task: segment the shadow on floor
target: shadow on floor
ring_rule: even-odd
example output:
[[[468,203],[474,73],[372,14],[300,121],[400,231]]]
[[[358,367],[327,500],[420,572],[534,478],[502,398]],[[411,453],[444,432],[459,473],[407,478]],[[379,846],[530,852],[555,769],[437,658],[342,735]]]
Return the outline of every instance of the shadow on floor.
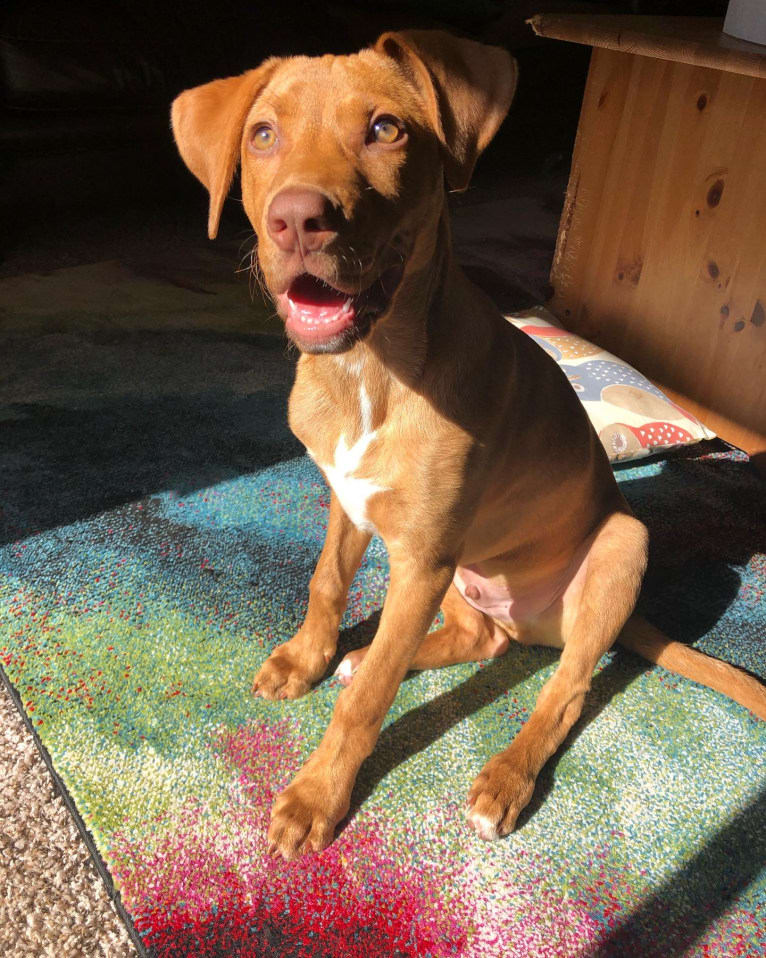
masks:
[[[646,958],[679,958],[687,953],[703,935],[706,928],[725,913],[735,899],[760,873],[766,858],[766,789],[759,792],[746,807],[708,841],[677,871],[657,888],[651,896],[639,904],[609,935],[598,948],[580,958],[622,958],[629,955],[640,955]],[[735,953],[746,954],[738,948],[747,943],[731,941]],[[685,904],[682,921],[678,921],[679,901]]]
[[[58,377],[54,357],[48,357],[50,367],[34,387],[38,396],[48,392],[48,401],[13,402],[0,408],[0,473],[2,477],[0,544],[80,520],[151,494],[173,489],[182,495],[303,454],[303,448],[287,429],[287,400],[293,365],[284,356],[284,342],[267,337],[213,337],[180,333],[124,335],[111,350],[112,340],[94,344],[92,336],[81,344],[85,356],[78,365],[67,364]],[[67,342],[67,356],[77,346]]]

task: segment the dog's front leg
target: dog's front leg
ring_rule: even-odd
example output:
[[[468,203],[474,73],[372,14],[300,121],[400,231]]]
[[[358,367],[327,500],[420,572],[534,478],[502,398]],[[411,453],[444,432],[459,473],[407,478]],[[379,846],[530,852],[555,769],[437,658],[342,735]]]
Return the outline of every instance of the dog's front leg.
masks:
[[[351,685],[341,691],[329,726],[320,744],[289,786],[277,798],[273,808],[268,836],[271,850],[290,860],[308,851],[319,851],[332,842],[336,825],[348,811],[352,789],[360,766],[373,749],[384,718],[419,646],[433,620],[454,573],[454,564],[445,562],[429,563],[412,557],[397,559],[392,555],[390,584],[377,633]]]
[[[360,530],[350,521],[333,492],[331,498],[328,525],[325,543],[310,584],[308,610],[303,624],[295,636],[275,649],[257,673],[253,683],[253,693],[271,699],[294,699],[306,693],[323,675],[336,650],[340,621],[346,606],[348,589],[371,538],[370,534]]]

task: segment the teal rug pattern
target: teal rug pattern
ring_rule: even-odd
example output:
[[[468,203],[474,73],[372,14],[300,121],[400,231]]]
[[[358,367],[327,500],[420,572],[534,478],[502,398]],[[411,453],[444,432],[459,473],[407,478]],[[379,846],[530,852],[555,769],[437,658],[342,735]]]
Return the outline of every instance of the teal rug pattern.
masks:
[[[322,477],[286,428],[286,402],[292,370],[281,343],[265,337],[125,333],[137,364],[135,385],[118,397],[100,393],[95,357],[118,345],[80,336],[91,365],[37,398],[0,407],[0,663],[120,902],[141,952],[153,956],[286,956],[290,958],[496,958],[579,958],[701,956],[732,958],[766,955],[766,725],[724,697],[647,664],[619,648],[601,660],[583,717],[540,777],[531,805],[508,840],[483,844],[465,825],[462,806],[473,777],[519,730],[558,659],[550,649],[513,648],[501,659],[408,676],[399,691],[375,751],[361,769],[349,816],[327,851],[288,865],[265,854],[269,805],[321,739],[341,685],[330,675],[298,702],[269,703],[249,695],[253,674],[272,648],[296,631],[306,610],[308,581],[322,544],[329,499]],[[652,560],[640,606],[645,615],[669,634],[766,677],[766,514],[762,484],[742,453],[710,443],[617,472],[623,491],[652,533]],[[385,549],[375,538],[351,588],[338,657],[373,636],[388,581]],[[139,370],[170,357],[205,374],[148,384]],[[48,342],[73,354],[77,343]]]

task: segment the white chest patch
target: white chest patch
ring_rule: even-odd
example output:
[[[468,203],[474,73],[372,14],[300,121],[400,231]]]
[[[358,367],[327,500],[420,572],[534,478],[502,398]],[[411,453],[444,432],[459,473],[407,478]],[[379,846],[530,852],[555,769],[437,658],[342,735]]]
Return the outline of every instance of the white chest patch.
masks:
[[[372,533],[376,532],[374,525],[367,517],[367,504],[370,497],[379,492],[385,491],[387,487],[379,485],[370,479],[357,477],[354,474],[358,468],[365,452],[378,433],[372,427],[371,404],[364,385],[359,390],[360,402],[361,435],[349,448],[345,434],[341,434],[334,453],[334,460],[332,464],[320,464],[326,476],[345,512],[357,528]]]

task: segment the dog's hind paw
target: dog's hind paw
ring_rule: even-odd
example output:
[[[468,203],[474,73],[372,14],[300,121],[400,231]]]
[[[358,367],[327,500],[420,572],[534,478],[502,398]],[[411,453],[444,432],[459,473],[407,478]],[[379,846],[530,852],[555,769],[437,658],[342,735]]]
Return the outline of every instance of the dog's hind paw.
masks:
[[[365,648],[352,651],[344,657],[336,669],[334,674],[338,677],[344,686],[350,685],[356,672],[359,667],[367,649]]]

